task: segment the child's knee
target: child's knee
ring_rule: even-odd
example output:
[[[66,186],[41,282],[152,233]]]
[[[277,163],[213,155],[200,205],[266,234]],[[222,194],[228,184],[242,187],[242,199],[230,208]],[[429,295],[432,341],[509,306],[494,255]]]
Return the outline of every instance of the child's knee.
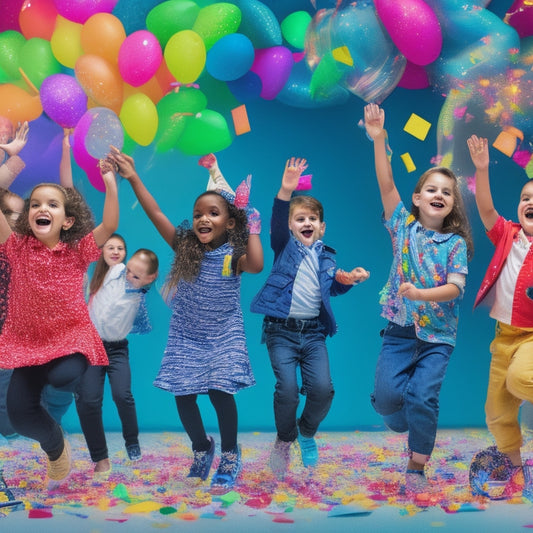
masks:
[[[376,391],[370,395],[372,405],[377,413],[384,416],[389,415],[395,413],[401,409],[403,405],[403,399],[400,395],[389,392],[382,392],[380,393]]]

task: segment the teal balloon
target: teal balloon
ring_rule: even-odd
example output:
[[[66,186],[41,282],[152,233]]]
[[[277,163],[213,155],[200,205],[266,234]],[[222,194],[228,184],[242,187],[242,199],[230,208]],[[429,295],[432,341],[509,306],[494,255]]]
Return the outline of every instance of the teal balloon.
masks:
[[[234,0],[234,3],[241,9],[242,19],[238,31],[248,37],[252,43],[255,49],[268,48],[281,45],[283,41],[281,29],[280,25],[276,16],[270,8],[263,3],[257,0]]]
[[[183,132],[177,142],[177,148],[186,155],[200,156],[221,151],[231,145],[232,139],[226,120],[221,114],[213,110],[205,109],[196,116],[189,119]]]

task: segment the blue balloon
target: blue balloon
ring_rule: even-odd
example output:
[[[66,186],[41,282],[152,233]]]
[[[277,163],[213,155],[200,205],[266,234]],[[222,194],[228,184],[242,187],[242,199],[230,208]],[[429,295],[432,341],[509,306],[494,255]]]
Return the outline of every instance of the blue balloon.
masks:
[[[206,69],[210,75],[216,79],[223,81],[231,81],[242,77],[249,71],[253,63],[255,57],[255,53],[253,45],[249,38],[239,33],[233,33],[225,36],[219,39],[210,49],[207,54],[206,63]]]
[[[249,102],[259,98],[262,88],[262,83],[260,77],[256,73],[249,71],[242,77],[236,80],[227,82],[228,88],[236,99],[243,103]]]
[[[271,9],[265,5],[265,3],[258,0],[234,0],[233,3],[237,5],[241,11],[241,23],[239,27],[239,32],[249,37],[252,42],[255,49],[267,48],[281,45],[283,41],[281,29],[278,19]],[[288,4],[287,0],[282,0]]]

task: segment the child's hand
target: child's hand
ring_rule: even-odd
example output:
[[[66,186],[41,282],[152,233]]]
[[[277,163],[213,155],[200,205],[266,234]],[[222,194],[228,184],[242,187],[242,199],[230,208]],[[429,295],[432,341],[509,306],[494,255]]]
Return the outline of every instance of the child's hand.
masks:
[[[113,160],[109,158],[99,160],[99,166],[101,174],[103,178],[108,174],[111,174],[112,177],[116,176],[115,175],[116,170],[116,166]]]
[[[420,295],[419,290],[413,284],[408,282],[405,282],[400,285],[398,292],[398,295],[406,298],[410,300],[420,300]]]
[[[376,139],[384,130],[384,123],[385,117],[384,110],[382,109],[376,104],[371,103],[364,107],[365,128],[368,135],[371,139]]]
[[[489,155],[488,140],[485,138],[479,138],[475,135],[472,135],[467,141],[467,143],[472,161],[476,168],[476,169],[483,170],[487,169],[489,165]]]
[[[115,147],[111,147],[112,149],[108,157],[110,159],[116,164],[118,173],[124,178],[129,180],[137,175],[133,158],[121,152]]]
[[[293,157],[287,160],[282,180],[282,188],[291,193],[295,190],[298,185],[299,180],[301,175],[308,167],[306,159],[302,158],[297,158]]]
[[[361,267],[355,267],[350,273],[340,269],[336,271],[335,277],[336,281],[342,284],[347,285],[351,285],[355,284],[360,283],[367,280],[370,276],[370,272]]]
[[[249,206],[246,208],[247,222],[247,226],[250,236],[254,234],[259,235],[261,232],[261,219],[259,211],[255,208]]]
[[[26,120],[24,123],[20,124],[16,131],[14,139],[10,142],[5,144],[0,144],[0,149],[2,149],[10,156],[18,155],[22,148],[26,145],[29,128],[28,122]]]

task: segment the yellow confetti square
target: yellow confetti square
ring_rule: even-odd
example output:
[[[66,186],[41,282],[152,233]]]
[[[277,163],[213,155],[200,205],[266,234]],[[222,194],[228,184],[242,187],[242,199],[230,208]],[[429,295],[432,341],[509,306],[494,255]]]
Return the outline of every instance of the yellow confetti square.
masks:
[[[406,168],[409,173],[414,171],[415,169],[416,171],[416,167],[409,153],[405,153],[400,155],[401,158]]]
[[[529,179],[533,178],[533,156],[528,163],[525,168],[526,174]]]
[[[410,117],[406,123],[403,130],[420,140],[424,141],[432,124],[414,113],[412,113]]]
[[[354,62],[349,50],[346,46],[342,46],[337,48],[332,51],[332,55],[335,60],[346,65],[353,66]]]

